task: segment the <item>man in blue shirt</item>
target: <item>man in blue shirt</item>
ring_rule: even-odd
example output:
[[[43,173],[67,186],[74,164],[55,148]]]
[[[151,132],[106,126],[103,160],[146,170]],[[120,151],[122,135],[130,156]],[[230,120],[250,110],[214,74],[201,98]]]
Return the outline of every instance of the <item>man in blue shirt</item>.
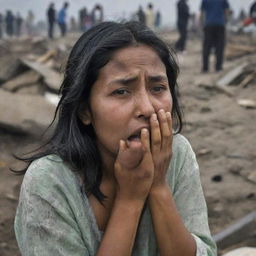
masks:
[[[215,50],[216,61],[215,70],[218,71],[222,70],[223,59],[225,42],[225,25],[227,16],[229,12],[229,5],[228,0],[202,0],[201,7],[201,16],[204,21],[204,30],[203,53],[203,65],[202,72],[208,72],[209,66],[208,67],[209,57],[212,48],[216,49]]]
[[[58,22],[61,32],[62,37],[64,37],[66,33],[67,28],[65,27],[67,27],[66,24],[66,11],[68,7],[69,4],[66,2],[65,1],[63,8],[59,11],[58,16]]]

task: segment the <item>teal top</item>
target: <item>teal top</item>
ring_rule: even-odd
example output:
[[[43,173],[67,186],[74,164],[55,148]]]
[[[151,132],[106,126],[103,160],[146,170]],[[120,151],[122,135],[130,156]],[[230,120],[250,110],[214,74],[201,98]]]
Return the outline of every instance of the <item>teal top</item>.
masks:
[[[95,256],[104,233],[98,229],[95,217],[87,197],[80,185],[80,180],[77,174],[71,171],[68,165],[64,162],[56,155],[48,155],[33,162],[28,169],[23,180],[14,226],[18,245],[23,256],[47,256],[51,255],[58,256]],[[173,194],[176,204],[178,210],[188,231],[193,235],[197,245],[197,256],[216,256],[216,246],[210,234],[208,224],[207,209],[200,181],[198,165],[193,151],[188,141],[181,135],[175,135],[173,141],[173,154],[168,171],[167,178]],[[133,250],[132,256],[155,256],[159,255],[151,217],[149,208],[146,206],[141,217]]]

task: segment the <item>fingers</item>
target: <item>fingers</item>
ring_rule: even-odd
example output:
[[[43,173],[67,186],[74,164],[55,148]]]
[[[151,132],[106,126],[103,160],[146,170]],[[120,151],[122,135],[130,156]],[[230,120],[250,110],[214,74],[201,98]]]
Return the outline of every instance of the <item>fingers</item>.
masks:
[[[150,146],[149,131],[145,128],[144,127],[141,131],[141,141],[143,149],[146,152],[150,152]]]
[[[161,148],[161,134],[159,122],[156,114],[155,113],[151,116],[150,120],[151,130],[151,149],[153,154],[159,152]]]
[[[153,154],[162,150],[168,149],[171,146],[172,142],[172,119],[171,114],[170,112],[166,112],[162,109],[157,112],[157,116],[156,114],[152,114],[150,121],[151,125],[151,146],[152,152]]]

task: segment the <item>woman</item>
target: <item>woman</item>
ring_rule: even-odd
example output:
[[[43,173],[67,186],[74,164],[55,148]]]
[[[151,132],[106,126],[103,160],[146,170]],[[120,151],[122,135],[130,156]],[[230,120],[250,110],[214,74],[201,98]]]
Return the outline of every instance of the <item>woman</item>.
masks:
[[[98,25],[82,35],[71,51],[61,89],[62,96],[58,108],[58,122],[53,136],[43,151],[28,160],[30,164],[23,181],[15,222],[15,231],[19,247],[23,255],[98,255],[137,255],[141,256],[160,255],[191,256],[216,255],[216,249],[208,228],[207,211],[204,197],[202,191],[196,159],[189,143],[183,136],[179,135],[182,125],[180,110],[178,104],[176,83],[178,68],[172,54],[165,44],[150,30],[138,23],[122,23],[106,22]],[[173,126],[177,134],[173,136]]]

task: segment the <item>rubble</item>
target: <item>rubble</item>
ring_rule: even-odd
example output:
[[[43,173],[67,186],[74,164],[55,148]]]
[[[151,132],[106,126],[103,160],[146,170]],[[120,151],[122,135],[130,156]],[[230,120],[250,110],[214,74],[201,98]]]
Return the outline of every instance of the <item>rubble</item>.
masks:
[[[11,132],[18,133],[22,133],[38,135],[42,134],[49,125],[53,118],[55,109],[55,106],[47,101],[44,97],[35,95],[31,95],[15,94],[0,89],[0,127],[7,129]]]

